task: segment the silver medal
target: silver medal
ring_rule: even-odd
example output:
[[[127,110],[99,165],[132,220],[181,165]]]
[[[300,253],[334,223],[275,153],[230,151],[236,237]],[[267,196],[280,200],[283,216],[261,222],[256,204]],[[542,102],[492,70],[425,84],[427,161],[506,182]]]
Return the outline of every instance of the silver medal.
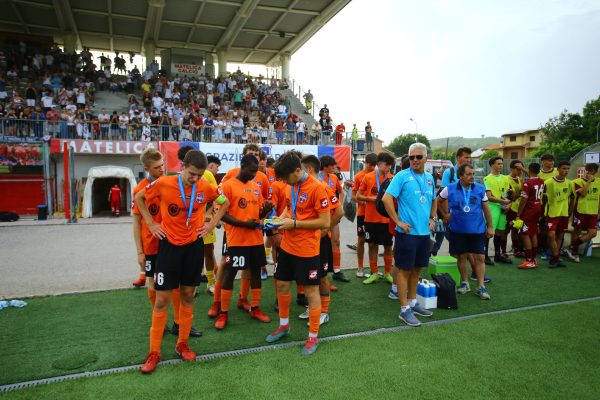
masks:
[[[425,196],[421,196],[419,200],[420,200],[420,203],[425,204],[426,202],[426,198]]]
[[[470,212],[470,207],[467,205],[465,205],[463,209],[464,212],[466,213]]]

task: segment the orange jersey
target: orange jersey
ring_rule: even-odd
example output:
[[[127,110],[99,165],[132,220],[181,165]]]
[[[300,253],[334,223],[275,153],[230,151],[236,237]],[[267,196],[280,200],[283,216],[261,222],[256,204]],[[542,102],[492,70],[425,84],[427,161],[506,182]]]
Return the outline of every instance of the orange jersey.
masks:
[[[269,195],[267,200],[271,200],[273,189],[272,187],[274,183],[277,179],[276,178],[275,173],[273,168],[267,168],[267,173],[266,173],[269,183]]]
[[[241,221],[246,221],[249,219],[254,219],[258,220],[260,215],[260,210],[263,204],[263,199],[260,193],[260,189],[256,182],[250,181],[244,183],[238,179],[234,178],[229,180],[222,185],[221,190],[224,196],[229,200],[230,204],[227,213],[231,216]],[[263,235],[262,230],[234,226],[230,224],[225,224],[225,228],[227,240],[227,246],[254,246],[263,244]]]
[[[198,237],[197,229],[201,228],[204,224],[205,208],[207,203],[216,200],[220,195],[217,188],[213,187],[209,182],[203,179],[199,179],[195,184],[196,188],[195,198],[191,199],[192,190],[192,186],[184,187],[187,206],[181,197],[178,181],[179,175],[165,176],[153,182],[146,186],[145,191],[146,202],[150,202],[156,198],[160,200],[161,225],[170,243],[179,246],[185,245],[194,242]],[[191,205],[192,211],[189,228],[185,226],[188,214],[188,210]]]
[[[141,237],[144,254],[149,255],[154,255],[158,253],[158,240],[153,236],[148,227],[146,222],[142,217],[141,222]],[[146,202],[149,211],[154,222],[161,223],[160,204],[158,197]],[[134,189],[134,196],[152,182],[147,178],[143,178]],[[135,201],[133,200],[132,209],[133,214],[141,215]]]
[[[290,190],[290,186],[284,182],[277,179],[271,186],[271,200],[270,200],[274,207],[276,216],[280,216],[282,214],[287,205],[286,202],[286,197],[285,193]]]
[[[341,193],[342,189],[343,190],[340,182],[338,178],[335,174],[327,174],[322,171],[319,173],[319,177],[318,179],[328,184],[328,186],[334,189],[337,193]]]
[[[331,214],[333,215],[335,211],[341,204],[338,198],[334,189],[326,184],[325,182],[321,181],[319,181],[325,189],[328,195],[329,199],[329,206]]]
[[[258,170],[254,180],[259,186],[264,200],[269,200],[269,190],[270,186],[269,181],[267,175]],[[228,171],[222,179],[220,184],[222,184],[228,180],[235,178],[239,174],[240,168],[236,167]]]
[[[364,176],[367,172],[363,169],[354,176],[354,180],[352,190],[358,192],[360,187],[360,185],[364,177]],[[358,204],[357,212],[357,216],[364,216],[365,214],[365,204],[361,202],[357,202]]]
[[[329,197],[327,192],[323,186],[316,179],[309,175],[308,174],[305,180],[300,186],[296,208],[296,218],[298,221],[318,219],[320,213],[329,212]],[[300,257],[313,257],[319,255],[320,251],[320,247],[321,229],[291,229],[289,230],[281,230],[283,236],[281,244],[281,248],[288,253]],[[294,188],[287,186],[287,190],[285,190],[285,200],[287,207],[287,217],[292,219],[292,196],[291,192]],[[294,190],[298,191],[297,186]]]
[[[363,179],[358,190],[365,196],[370,197],[377,197],[378,193],[377,185],[375,179],[376,170],[372,171],[372,172],[365,174]],[[365,209],[365,222],[374,223],[389,223],[389,219],[382,216],[376,209],[375,202],[366,202]],[[384,182],[386,179],[378,176],[380,184]],[[388,173],[386,178],[394,178],[391,174]]]

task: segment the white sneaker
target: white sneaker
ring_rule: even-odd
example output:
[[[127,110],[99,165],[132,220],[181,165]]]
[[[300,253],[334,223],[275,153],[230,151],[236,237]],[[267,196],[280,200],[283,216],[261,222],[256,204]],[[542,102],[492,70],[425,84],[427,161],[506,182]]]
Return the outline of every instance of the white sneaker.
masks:
[[[365,276],[364,271],[364,269],[362,268],[358,268],[356,272],[356,277],[357,277],[361,278]]]
[[[211,286],[208,286],[206,291],[212,295],[214,295],[214,285],[209,285]]]
[[[300,313],[299,318],[301,319],[305,319],[303,320],[309,319],[309,309],[307,306],[306,309],[301,315]]]
[[[568,256],[568,258],[572,261],[579,262],[578,258],[579,258],[577,254],[574,254],[569,248],[565,248],[567,249],[564,249],[564,253]],[[577,261],[576,260],[577,258]]]
[[[328,313],[321,313],[320,316],[320,325],[322,325],[328,322],[329,322],[329,317]],[[310,322],[307,322],[307,326],[310,326]]]
[[[388,298],[392,300],[397,300],[399,299],[397,291],[390,290],[389,295],[388,293]]]

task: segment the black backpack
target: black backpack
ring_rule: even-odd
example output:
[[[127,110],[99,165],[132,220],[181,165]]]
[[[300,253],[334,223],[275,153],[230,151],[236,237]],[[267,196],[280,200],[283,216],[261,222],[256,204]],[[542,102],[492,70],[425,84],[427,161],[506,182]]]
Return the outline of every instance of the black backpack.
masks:
[[[19,220],[19,215],[13,212],[4,211],[0,211],[0,222],[13,222]]]
[[[432,280],[436,283],[437,297],[437,308],[444,309],[456,309],[458,308],[456,292],[456,283],[452,277],[447,273],[441,274],[432,274]]]
[[[380,185],[378,194],[376,200],[376,210],[384,217],[389,219],[389,215],[382,200],[384,194],[392,179],[386,178],[386,180]]]

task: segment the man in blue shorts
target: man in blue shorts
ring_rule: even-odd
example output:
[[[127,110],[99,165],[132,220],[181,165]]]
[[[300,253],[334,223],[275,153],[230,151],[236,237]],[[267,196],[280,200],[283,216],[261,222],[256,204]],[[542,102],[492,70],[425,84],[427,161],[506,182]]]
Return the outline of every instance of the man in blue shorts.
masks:
[[[457,256],[461,278],[461,282],[458,292],[464,294],[470,291],[466,264],[469,254],[474,259],[478,284],[477,294],[481,299],[489,300],[490,296],[484,284],[485,264],[484,260],[485,256],[486,235],[488,239],[495,235],[485,186],[474,182],[474,168],[468,164],[463,164],[458,169],[457,174],[460,182],[450,184],[441,191],[438,198],[439,209],[448,227],[447,235],[450,246],[450,254]]]
[[[416,318],[415,314],[426,317],[433,314],[418,304],[416,300],[416,291],[421,268],[428,265],[430,241],[430,232],[434,229],[437,206],[435,195],[434,181],[432,175],[424,171],[425,164],[427,159],[427,147],[421,143],[413,143],[409,149],[410,169],[404,170],[397,174],[392,180],[383,197],[383,201],[390,218],[396,224],[396,231],[394,252],[395,264],[399,271],[397,276],[398,292],[401,308],[399,318],[410,326],[420,326],[421,322]],[[397,212],[394,206],[394,198],[398,201]]]

